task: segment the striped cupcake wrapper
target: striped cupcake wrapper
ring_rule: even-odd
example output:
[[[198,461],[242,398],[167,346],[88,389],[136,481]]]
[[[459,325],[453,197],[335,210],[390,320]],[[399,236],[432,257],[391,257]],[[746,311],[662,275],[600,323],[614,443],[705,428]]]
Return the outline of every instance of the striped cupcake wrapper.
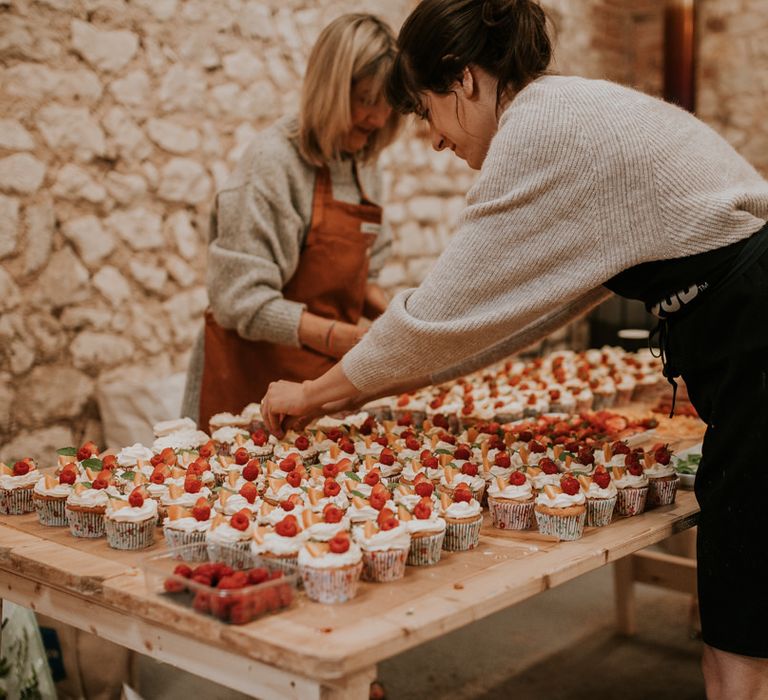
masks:
[[[223,545],[212,543],[207,543],[206,548],[209,560],[213,562],[221,562],[235,569],[249,568],[252,557],[250,549],[250,540]]]
[[[435,565],[440,559],[442,550],[443,542],[445,538],[445,530],[434,534],[420,537],[412,537],[406,565],[417,566]]]
[[[288,576],[296,573],[298,566],[298,556],[284,557],[267,557],[265,556],[261,558],[263,563],[268,569],[281,571]]]
[[[500,529],[515,530],[525,530],[531,528],[533,524],[534,501],[524,502],[520,502],[500,500],[490,498],[488,503],[493,527]]]
[[[615,509],[616,514],[626,516],[632,516],[641,514],[645,509],[647,495],[649,489],[647,486],[642,488],[624,488],[618,490],[617,501]]]
[[[647,497],[647,507],[653,507],[674,504],[677,491],[680,481],[679,476],[671,480],[661,480],[649,479],[649,489]]]
[[[545,535],[554,536],[563,541],[570,541],[579,539],[582,535],[586,518],[586,510],[578,515],[564,516],[559,516],[542,513],[535,511],[535,515],[540,532]]]
[[[362,560],[356,564],[337,569],[332,568],[326,569],[307,567],[300,567],[300,572],[305,592],[310,599],[323,604],[331,604],[342,603],[354,598],[357,592],[360,577],[363,567]]]
[[[465,551],[476,547],[479,541],[479,536],[482,525],[482,518],[477,518],[476,520],[456,523],[447,522],[443,549],[447,551]]]
[[[363,551],[363,567],[362,576],[363,580],[374,582],[389,582],[404,578],[409,549],[402,549],[398,550],[376,551]]]
[[[103,513],[84,511],[73,511],[66,508],[66,514],[71,534],[76,537],[89,538],[97,538],[105,535],[105,526],[104,522],[105,518]]]
[[[104,518],[105,532],[109,546],[119,550],[135,550],[144,549],[153,545],[156,525],[156,519],[154,516],[142,522],[130,522],[116,521],[109,518]]]
[[[34,507],[37,513],[38,519],[41,524],[45,526],[56,527],[67,527],[66,504],[66,498],[52,500],[52,499],[33,498]]]
[[[187,532],[170,528],[164,528],[163,532],[166,544],[170,548],[177,548],[190,545],[188,549],[181,550],[182,552],[181,558],[187,561],[203,561],[207,560],[207,552],[205,540],[206,532]]]
[[[610,524],[617,499],[617,495],[606,499],[587,499],[587,525],[591,527],[602,527]]]
[[[0,489],[0,514],[7,515],[19,515],[34,512],[35,508],[33,501],[33,488]]]

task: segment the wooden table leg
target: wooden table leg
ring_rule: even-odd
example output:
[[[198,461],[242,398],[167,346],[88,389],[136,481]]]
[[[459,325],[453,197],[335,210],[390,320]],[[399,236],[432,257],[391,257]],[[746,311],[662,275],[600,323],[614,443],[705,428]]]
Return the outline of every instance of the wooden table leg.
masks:
[[[635,634],[636,630],[634,583],[634,555],[628,555],[614,562],[614,582],[617,628],[620,634],[630,636]]]
[[[375,680],[377,672],[376,666],[372,666],[357,673],[327,684],[324,683],[321,695],[322,700],[368,700],[369,696],[371,682]]]

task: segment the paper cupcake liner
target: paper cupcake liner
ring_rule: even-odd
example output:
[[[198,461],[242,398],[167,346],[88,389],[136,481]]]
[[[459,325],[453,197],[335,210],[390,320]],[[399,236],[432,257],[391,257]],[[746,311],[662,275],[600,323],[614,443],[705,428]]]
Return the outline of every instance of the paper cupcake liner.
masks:
[[[606,499],[587,499],[587,525],[591,527],[602,527],[610,524],[617,499],[617,495]]]
[[[409,549],[394,549],[385,551],[363,551],[363,567],[362,576],[363,580],[374,582],[389,582],[404,578]]]
[[[33,501],[33,488],[28,488],[0,489],[0,514],[9,515],[19,515],[36,511]]]
[[[647,497],[647,507],[653,507],[674,504],[677,491],[680,481],[679,476],[671,480],[667,480],[649,479],[649,489]]]
[[[581,399],[577,398],[576,403],[575,412],[578,413],[591,410],[593,406],[594,398],[590,397],[591,398]]]
[[[437,563],[441,556],[442,548],[445,537],[445,530],[431,535],[426,535],[419,537],[412,536],[406,564],[413,566],[420,566],[433,565]]]
[[[489,497],[488,502],[493,527],[500,529],[515,530],[525,530],[531,528],[533,524],[534,501],[524,502],[519,502],[508,500],[499,500]]]
[[[473,521],[469,520],[456,523],[447,522],[443,549],[447,551],[465,551],[476,547],[479,541],[479,536],[482,525],[482,518],[478,518]]]
[[[154,516],[142,522],[126,522],[113,520],[105,517],[104,522],[107,541],[110,547],[121,550],[135,550],[147,548],[153,545],[156,525],[156,519]]]
[[[586,516],[586,510],[578,515],[564,516],[552,515],[535,511],[535,514],[540,533],[557,537],[559,540],[568,541],[576,540],[582,537]]]
[[[68,523],[65,509],[66,503],[66,498],[53,499],[33,498],[34,507],[37,513],[39,522],[43,525],[53,527],[66,527]]]
[[[615,405],[616,396],[616,392],[604,394],[594,392],[594,394],[592,410],[603,410],[611,408]]]
[[[213,562],[222,562],[234,569],[248,568],[252,559],[251,550],[251,544],[250,539],[246,541],[241,541],[224,545],[216,543],[206,543],[206,548],[209,560]]]
[[[632,516],[640,514],[645,510],[646,500],[649,488],[645,487],[642,488],[627,488],[619,489],[617,499],[615,510],[616,514],[626,516]]]
[[[207,560],[207,550],[205,541],[206,533],[193,531],[189,532],[164,527],[163,532],[166,544],[170,548],[176,548],[188,545],[196,545],[184,549],[182,558],[187,561],[203,561]]]
[[[357,592],[359,580],[363,567],[362,560],[356,564],[338,568],[326,568],[300,567],[300,572],[305,592],[310,599],[323,604],[331,604],[342,603],[354,598]]]
[[[280,557],[276,556],[272,557],[263,554],[261,555],[262,561],[270,570],[279,570],[287,575],[296,574],[298,567],[298,552],[296,555],[287,557]]]
[[[632,387],[624,389],[619,389],[617,386],[616,394],[616,398],[614,403],[614,407],[625,406],[631,402],[634,389],[634,385]]]
[[[104,513],[85,511],[74,511],[66,508],[66,515],[71,534],[76,537],[91,538],[97,538],[105,535]]]

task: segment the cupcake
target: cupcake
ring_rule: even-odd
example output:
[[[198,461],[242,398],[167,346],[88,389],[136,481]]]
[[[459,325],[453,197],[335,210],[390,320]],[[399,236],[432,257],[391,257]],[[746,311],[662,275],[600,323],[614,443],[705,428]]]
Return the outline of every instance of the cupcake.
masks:
[[[227,559],[232,559],[232,555],[236,556],[237,551],[247,552],[250,550],[252,534],[254,530],[250,512],[244,510],[233,514],[230,518],[220,515],[215,516],[206,533],[205,540],[208,556],[211,561],[223,561],[232,565]]]
[[[668,505],[674,503],[680,479],[671,463],[671,453],[668,446],[661,446],[646,454],[646,466],[644,472],[648,479],[649,487],[647,498],[648,507]]]
[[[229,516],[241,510],[247,510],[254,514],[258,513],[263,502],[259,497],[257,487],[251,482],[246,481],[238,491],[233,491],[223,487],[219,490],[217,499],[214,502],[214,508],[216,512]]]
[[[394,512],[388,508],[383,508],[379,513],[376,521],[366,521],[364,525],[354,530],[355,538],[363,553],[363,579],[374,582],[388,582],[400,579],[404,576],[406,564],[410,549],[411,537],[405,525],[399,521]]]
[[[295,572],[297,565],[298,553],[307,536],[296,516],[289,513],[272,528],[266,528],[258,527],[253,530],[250,548],[252,553],[261,557],[269,564],[271,569],[279,569],[289,574]]]
[[[263,525],[274,526],[289,514],[299,518],[305,509],[302,499],[298,496],[292,496],[284,501],[275,506],[263,501],[257,515],[257,520],[258,524]]]
[[[441,494],[441,511],[446,523],[446,533],[443,548],[448,551],[464,551],[476,547],[479,542],[479,536],[482,523],[482,513],[480,504],[472,495],[470,488],[465,484],[459,484],[454,491],[452,498],[446,493]]]
[[[488,495],[488,503],[493,526],[500,529],[524,530],[530,528],[533,522],[534,502],[534,497],[531,483],[522,471],[514,471],[506,481],[497,477],[490,485]]]
[[[536,467],[527,467],[526,474],[531,481],[533,488],[538,492],[542,491],[547,484],[554,486],[559,486],[561,475],[560,468],[554,460],[548,457],[544,457]]]
[[[35,508],[33,500],[33,490],[41,475],[32,459],[27,457],[26,459],[15,462],[11,468],[0,462],[0,514],[9,514],[13,515],[34,512]]]
[[[610,524],[617,499],[617,489],[607,469],[598,465],[591,477],[583,475],[577,477],[585,493],[587,504],[587,519],[586,524],[591,527],[601,527]]]
[[[309,539],[313,541],[323,542],[327,542],[337,533],[341,530],[350,531],[351,523],[349,517],[345,515],[344,511],[331,503],[326,505],[321,514],[308,509],[302,511],[301,516],[302,524]]]
[[[351,524],[358,525],[368,521],[376,521],[380,511],[373,507],[369,499],[366,499],[360,496],[352,495],[350,509],[346,512],[350,519]],[[377,502],[381,498],[377,496]]]
[[[586,498],[577,479],[569,474],[564,474],[561,479],[560,486],[546,485],[543,491],[536,498],[534,510],[539,529],[542,534],[554,536],[561,540],[576,540],[582,536],[586,517]]]
[[[143,492],[142,487],[138,487],[131,491],[127,500],[110,498],[107,504],[104,521],[106,538],[110,547],[122,550],[134,550],[146,548],[154,544],[154,536],[158,513],[158,507],[156,502]]]
[[[645,508],[649,486],[649,481],[635,453],[627,457],[627,468],[612,467],[612,477],[618,492],[618,496],[615,511],[618,515],[630,516],[637,515],[643,512]]]
[[[308,542],[300,549],[298,557],[298,565],[305,592],[310,599],[325,604],[342,603],[354,598],[357,592],[359,579],[362,571],[362,552],[359,546],[351,541],[348,533],[342,530],[325,542]]]
[[[439,516],[439,509],[430,496],[420,497],[418,502],[410,510],[403,505],[398,506],[398,512],[400,519],[405,525],[407,530],[411,537],[410,547],[406,564],[415,566],[436,564],[440,558],[446,530],[446,521]],[[425,482],[425,486],[432,488],[431,484]]]
[[[32,496],[34,505],[40,524],[48,526],[67,526],[66,507],[66,502],[77,479],[77,473],[74,463],[69,463],[56,477],[49,475],[43,476],[35,483]]]
[[[198,560],[203,559],[206,551],[205,547],[206,535],[211,525],[211,508],[205,498],[199,498],[191,510],[180,506],[169,506],[167,515],[163,521],[163,532],[166,543],[170,547],[179,547],[187,545],[199,545],[193,549],[188,558],[192,560]]]
[[[477,465],[464,461],[458,463],[454,461],[451,465],[444,467],[442,476],[440,480],[438,489],[440,493],[445,493],[452,496],[456,488],[460,485],[466,485],[471,491],[474,499],[481,503],[485,489],[486,483],[484,478],[478,475],[479,471]]]
[[[88,485],[81,483],[76,483],[66,501],[65,512],[72,536],[90,538],[100,537],[105,534],[104,527],[104,517],[109,496],[108,491],[109,483],[106,476],[99,476]]]

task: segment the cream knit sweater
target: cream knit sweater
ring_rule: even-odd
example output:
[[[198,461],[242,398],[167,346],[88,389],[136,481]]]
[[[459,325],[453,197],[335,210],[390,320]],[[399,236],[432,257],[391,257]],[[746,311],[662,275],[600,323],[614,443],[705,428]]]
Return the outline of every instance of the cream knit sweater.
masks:
[[[359,390],[372,394],[426,375],[437,383],[489,364],[538,340],[594,306],[610,294],[602,284],[621,271],[647,261],[677,258],[725,246],[749,236],[768,220],[768,183],[714,131],[684,110],[611,82],[546,75],[523,89],[505,110],[476,184],[470,192],[455,235],[421,286],[398,294],[360,343],[342,359],[345,374]]]

